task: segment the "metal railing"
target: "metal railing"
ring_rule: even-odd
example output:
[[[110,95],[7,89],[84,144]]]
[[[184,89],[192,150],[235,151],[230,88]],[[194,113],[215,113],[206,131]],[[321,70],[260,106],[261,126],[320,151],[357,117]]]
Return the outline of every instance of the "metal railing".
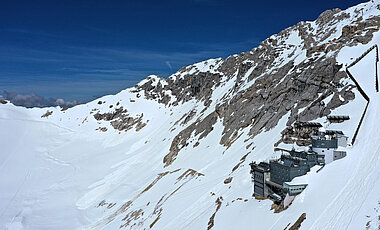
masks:
[[[377,64],[379,60],[378,51],[378,46],[375,44],[365,51],[361,56],[354,60],[351,64],[346,67],[346,71],[351,80],[354,82],[360,93],[364,98],[367,102],[366,106],[363,112],[358,125],[351,142],[352,146],[354,144],[360,129],[362,123],[366,114],[370,100],[369,96],[368,96],[353,76],[348,69],[355,65],[356,64],[362,59],[370,52],[374,49],[376,50],[375,71],[375,88],[376,92],[379,92],[379,83],[377,69]]]

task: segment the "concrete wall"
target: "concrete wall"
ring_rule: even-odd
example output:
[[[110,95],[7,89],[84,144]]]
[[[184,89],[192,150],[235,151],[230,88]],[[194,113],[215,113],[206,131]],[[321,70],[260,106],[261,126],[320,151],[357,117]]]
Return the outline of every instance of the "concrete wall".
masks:
[[[289,152],[291,156],[297,157],[305,159],[307,159],[307,163],[308,163],[310,168],[316,165],[317,163],[318,165],[317,158],[317,154],[311,154],[307,152],[301,151],[303,152],[291,151]]]
[[[337,148],[338,146],[338,141],[337,139],[325,140],[312,139],[312,146],[313,150],[315,148]]]
[[[289,167],[281,164],[277,162],[271,162],[270,167],[271,174],[270,175],[270,179],[271,181],[281,185],[285,182],[290,182],[293,178],[306,174],[310,169],[308,165],[304,165],[297,167]]]
[[[345,147],[347,146],[348,141],[348,137],[343,135],[342,136],[338,136],[337,141],[338,146]]]
[[[336,160],[346,157],[344,156],[346,156],[346,152],[344,151],[334,151],[333,156],[335,161]]]
[[[259,171],[254,171],[254,195],[256,196],[265,197],[264,190],[264,185],[265,187],[264,180],[264,173]]]
[[[254,195],[260,197],[265,197],[264,190],[264,189],[265,188],[261,187],[255,183],[254,188]]]
[[[290,185],[286,183],[284,183],[283,186],[284,191],[288,193],[290,195],[296,195],[302,192],[307,186],[307,184],[291,185]]]
[[[313,146],[313,151],[317,152],[317,153],[325,156],[325,164],[327,164],[333,161],[334,159],[334,149],[332,148],[329,149],[325,148],[314,148]]]
[[[284,205],[283,203],[284,208],[288,207],[293,201],[295,197],[296,196],[292,196],[288,194],[286,194],[286,196],[284,200]]]

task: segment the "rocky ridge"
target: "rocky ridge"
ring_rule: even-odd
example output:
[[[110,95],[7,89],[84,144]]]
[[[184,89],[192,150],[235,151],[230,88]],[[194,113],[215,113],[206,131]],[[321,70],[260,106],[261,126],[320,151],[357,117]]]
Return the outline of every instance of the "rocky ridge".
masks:
[[[358,229],[376,225],[377,212],[371,212],[378,202],[380,157],[377,143],[380,133],[375,125],[380,104],[373,86],[374,51],[369,51],[368,55],[349,70],[372,99],[370,104],[365,100],[353,80],[346,75],[347,65],[380,41],[379,25],[380,1],[375,0],[341,11],[336,9],[323,13],[316,21],[299,23],[272,36],[250,51],[222,59],[212,59],[184,67],[167,79],[152,75],[134,87],[122,91],[116,95],[108,95],[91,102],[66,109],[58,107],[28,109],[0,102],[2,146],[6,162],[0,169],[8,176],[0,180],[6,189],[0,201],[4,208],[1,220],[5,227],[44,228],[53,229],[57,226],[67,229],[149,229],[246,229],[254,226],[259,229],[282,229],[301,226],[306,229]],[[273,149],[289,149],[295,141],[298,146],[306,145],[310,133],[296,128],[308,121],[325,122],[326,114],[349,115],[350,119],[341,124],[326,124],[327,128],[341,130],[351,138],[361,121],[363,125],[357,143],[347,148],[347,157],[309,175],[308,188],[292,204],[290,208],[279,215],[270,209],[272,203],[268,200],[258,200],[253,197],[249,162],[270,160],[279,156]],[[362,111],[369,110],[363,121]]]
[[[342,47],[368,43],[373,38],[373,33],[379,30],[380,16],[373,16],[369,18],[363,18],[362,13],[370,9],[363,8],[352,12],[342,11],[338,9],[328,10],[321,14],[315,22],[301,22],[294,26],[288,28],[262,42],[258,47],[248,52],[228,57],[226,60],[214,59],[183,68],[167,79],[159,78],[151,78],[136,87],[136,91],[144,91],[146,98],[156,100],[168,107],[194,100],[204,103],[204,108],[191,116],[196,116],[196,120],[186,126],[186,122],[180,124],[185,128],[174,138],[169,151],[163,160],[166,165],[170,164],[176,157],[183,146],[187,146],[189,138],[194,131],[196,136],[201,132],[198,141],[210,132],[217,119],[223,119],[224,131],[219,143],[227,147],[236,140],[243,129],[249,128],[249,133],[252,138],[261,132],[273,128],[285,114],[290,113],[287,123],[289,128],[297,121],[308,121],[328,115],[333,110],[347,103],[355,98],[353,91],[356,85],[349,81],[342,65],[337,63],[336,56]],[[224,95],[220,99],[213,98],[213,90],[230,84]],[[326,104],[323,100],[332,95],[331,100]]]
[[[187,116],[176,122],[182,129],[173,140],[168,153],[163,160],[166,166],[171,165],[182,148],[189,145],[189,139],[192,134],[199,135],[197,143],[211,132],[217,119],[221,119],[225,127],[219,143],[224,146],[229,147],[238,137],[242,130],[248,128],[251,139],[263,131],[272,129],[285,114],[290,114],[287,123],[288,128],[283,131],[284,137],[276,143],[284,142],[292,144],[293,140],[286,137],[288,131],[296,121],[304,122],[328,115],[333,110],[347,103],[355,98],[353,91],[356,87],[348,78],[342,65],[337,62],[336,57],[342,47],[368,43],[373,38],[373,33],[379,30],[380,16],[363,18],[363,11],[369,11],[366,7],[349,12],[338,9],[324,11],[314,22],[301,22],[278,33],[265,40],[256,48],[238,55],[233,55],[224,60],[220,58],[212,59],[182,68],[167,79],[154,75],[139,83],[132,91],[139,97],[143,94],[147,100],[155,100],[168,108],[194,100],[203,104],[202,110],[192,109]],[[112,126],[118,130],[127,130],[137,123],[136,129],[139,130],[147,124],[141,121],[143,115],[137,118],[132,118],[122,114],[127,113],[121,108],[115,108],[115,112],[104,114],[94,114],[95,119],[110,121]],[[212,95],[219,88],[224,88],[225,92],[218,98]],[[332,95],[331,100],[326,104],[323,100]]]

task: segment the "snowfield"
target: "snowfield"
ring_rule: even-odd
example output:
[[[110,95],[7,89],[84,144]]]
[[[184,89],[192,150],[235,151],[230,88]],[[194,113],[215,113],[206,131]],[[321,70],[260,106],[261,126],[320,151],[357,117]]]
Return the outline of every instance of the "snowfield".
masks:
[[[200,116],[207,117],[223,97],[229,99],[237,77],[222,78],[221,86],[213,88],[211,105],[207,107],[195,99],[176,105],[168,106],[146,98],[143,91],[137,92],[132,87],[114,95],[105,96],[94,101],[65,110],[61,108],[22,108],[9,103],[0,105],[0,229],[151,229],[286,229],[295,223],[302,213],[306,213],[306,219],[302,222],[301,229],[380,229],[380,96],[375,90],[376,53],[374,49],[349,70],[370,98],[370,103],[354,145],[347,148],[347,156],[326,166],[320,171],[313,170],[301,179],[308,182],[307,188],[298,196],[287,210],[275,214],[271,208],[272,200],[254,200],[249,163],[253,161],[266,161],[279,156],[273,150],[274,144],[280,139],[290,113],[283,116],[274,128],[260,133],[253,138],[249,134],[249,128],[237,131],[237,140],[227,147],[219,144],[224,129],[223,120],[218,118],[211,132],[197,142],[202,133],[192,133],[189,145],[183,147],[173,163],[166,167],[162,160],[168,153],[173,140],[187,125],[175,123],[194,110],[196,114],[187,124],[191,124]],[[330,129],[341,130],[352,139],[367,102],[354,88],[355,99],[331,112],[336,115],[350,115],[350,120],[340,124],[327,124],[324,117],[315,120]],[[128,109],[128,116],[136,118],[142,115],[143,128],[139,129],[135,126],[125,132],[114,129],[109,121],[95,119],[93,114],[113,111],[116,107]],[[368,44],[341,48],[336,60],[345,67],[373,45],[380,45],[380,32],[376,31]],[[275,64],[279,66],[286,64],[286,58],[294,51],[293,61],[300,63],[306,60],[306,50],[302,50],[302,38],[293,31],[284,42],[295,47],[279,56]],[[215,74],[223,59],[213,59],[187,67],[169,78],[184,78],[185,73],[210,72]],[[353,13],[357,7],[367,9],[364,18],[374,15],[380,16],[379,10],[375,8],[380,2],[376,0],[348,9],[344,12]],[[254,67],[250,67],[242,80],[242,91],[254,84],[257,79],[247,80]],[[152,75],[155,86],[168,84],[165,79]],[[337,30],[329,39],[339,37],[342,29]],[[171,104],[177,99],[169,92]],[[291,148],[292,145],[279,144],[284,148]],[[137,85],[142,85],[149,80],[144,80]],[[327,97],[325,104],[332,99]]]

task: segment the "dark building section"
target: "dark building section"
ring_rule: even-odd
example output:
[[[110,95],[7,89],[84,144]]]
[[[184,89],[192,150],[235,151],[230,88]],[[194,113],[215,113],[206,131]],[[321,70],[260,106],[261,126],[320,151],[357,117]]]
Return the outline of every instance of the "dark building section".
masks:
[[[309,170],[310,172],[310,167],[308,161],[304,159],[298,157],[294,157],[289,155],[282,155],[280,159],[274,161],[270,161],[270,179],[271,181],[280,185],[283,185],[284,182],[288,182],[292,180],[293,178],[306,174]]]
[[[251,167],[252,180],[254,183],[254,195],[258,197],[267,197],[275,190],[280,193],[284,182],[290,182],[294,178],[305,174],[310,171],[310,168],[318,164],[324,164],[324,156],[316,153],[310,150],[308,151],[296,151],[294,150],[286,151],[290,154],[282,154],[280,158],[276,160],[272,160],[268,163],[262,162],[258,164],[254,163],[250,163]]]
[[[313,149],[314,148],[329,148],[334,149],[338,147],[338,140],[336,139],[314,139],[313,137],[312,142]]]
[[[269,164],[264,162],[260,162],[259,164],[252,163],[250,164],[251,168],[251,171],[252,179],[254,182],[254,195],[258,197],[267,197],[269,194],[268,189],[266,186],[266,180],[269,179],[270,175],[270,171]]]
[[[274,193],[279,194],[283,196],[287,192],[283,188],[284,183],[292,181],[293,178],[304,175],[309,172],[312,167],[316,165],[324,165],[324,155],[318,154],[310,149],[307,151],[297,151],[293,149],[292,150],[276,149],[286,153],[287,154],[282,154],[280,158],[275,160],[272,160],[268,163],[262,162],[258,164],[254,163],[250,163],[251,167],[252,180],[254,183],[254,195],[257,197],[268,197]],[[292,190],[294,188],[291,186]]]
[[[294,149],[290,151],[289,152],[291,156],[301,158],[306,160],[309,166],[309,168],[311,168],[316,165],[320,164],[324,164],[324,155],[320,155],[315,152],[311,150],[307,151],[295,151]]]
[[[301,179],[292,181],[295,178],[307,174],[314,166],[318,165],[322,166],[315,172],[318,173],[327,164],[335,160],[340,159],[346,156],[345,146],[347,146],[348,138],[342,131],[336,130],[326,130],[320,123],[314,122],[295,122],[294,127],[287,128],[283,134],[283,139],[290,138],[290,143],[296,139],[297,144],[303,144],[308,143],[309,148],[303,151],[289,150],[276,147],[274,151],[281,151],[281,156],[277,159],[271,160],[267,163],[262,162],[258,164],[251,162],[251,168],[252,180],[254,183],[254,195],[256,198],[269,197],[275,204],[280,205],[284,208],[288,207],[297,195],[301,193],[307,187],[307,183]],[[328,116],[329,123],[335,122],[336,123],[349,119],[349,116]]]
[[[321,129],[318,133],[318,135],[312,137],[312,150],[317,153],[321,155],[324,155],[326,164],[331,163],[332,161],[340,159],[346,156],[346,152],[341,149],[347,147],[348,137],[344,135],[342,131],[331,130],[327,130]]]

